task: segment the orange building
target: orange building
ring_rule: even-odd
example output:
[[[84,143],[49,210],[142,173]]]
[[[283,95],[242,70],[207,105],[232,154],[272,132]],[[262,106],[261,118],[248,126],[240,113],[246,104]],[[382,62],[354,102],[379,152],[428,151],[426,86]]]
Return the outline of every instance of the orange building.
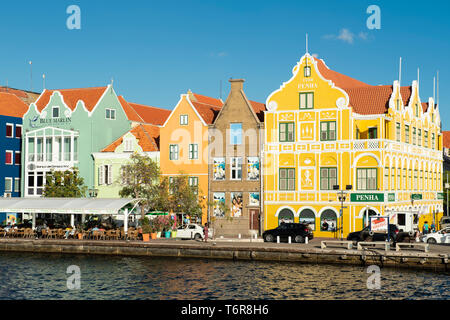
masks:
[[[168,118],[160,129],[160,165],[163,176],[171,178],[178,175],[185,174],[189,175],[189,181],[190,185],[198,187],[198,194],[201,200],[203,206],[202,225],[207,221],[208,169],[209,156],[208,147],[208,126],[212,124],[223,104],[222,100],[209,97],[193,93],[189,90],[187,94],[182,94],[176,106]]]

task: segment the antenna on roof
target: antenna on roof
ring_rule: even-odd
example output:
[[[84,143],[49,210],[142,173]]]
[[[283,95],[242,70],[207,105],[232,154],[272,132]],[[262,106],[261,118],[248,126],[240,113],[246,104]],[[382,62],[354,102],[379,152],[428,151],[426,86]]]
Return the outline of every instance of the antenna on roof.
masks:
[[[42,75],[43,79],[43,90],[45,90],[45,74]]]
[[[433,77],[433,100],[435,104],[436,98],[436,77]]]
[[[401,75],[402,63],[402,59],[400,56],[399,71],[399,87],[401,87]]]
[[[420,77],[420,70],[418,67],[417,72],[417,86],[419,92]]]
[[[31,93],[33,91],[32,76],[32,61],[29,61],[30,67],[30,89]]]
[[[220,100],[222,100],[222,80],[220,80],[220,94],[219,97],[220,95]]]
[[[439,69],[437,72],[437,91],[436,93],[437,95],[436,100],[437,98],[436,105],[439,106]]]

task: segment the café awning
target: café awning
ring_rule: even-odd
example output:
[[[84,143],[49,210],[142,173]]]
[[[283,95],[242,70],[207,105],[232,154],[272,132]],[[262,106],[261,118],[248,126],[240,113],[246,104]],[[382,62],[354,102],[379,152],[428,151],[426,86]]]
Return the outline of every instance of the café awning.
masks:
[[[103,215],[118,214],[121,209],[130,204],[134,206],[141,200],[139,199],[122,198],[118,199],[80,198],[5,198],[0,200],[0,212],[19,213],[44,213],[67,214],[90,214]]]

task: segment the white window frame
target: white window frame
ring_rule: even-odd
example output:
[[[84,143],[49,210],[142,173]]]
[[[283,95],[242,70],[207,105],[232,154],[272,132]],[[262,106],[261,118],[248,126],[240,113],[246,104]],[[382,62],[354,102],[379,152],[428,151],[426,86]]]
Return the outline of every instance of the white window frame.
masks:
[[[198,160],[199,153],[198,152],[198,144],[189,144],[189,160]]]
[[[238,181],[242,180],[242,167],[243,161],[242,157],[234,157],[230,158],[230,180]],[[233,178],[233,173],[235,173],[235,178]],[[240,171],[240,176],[239,174]]]
[[[108,108],[106,108],[105,111],[105,118],[108,120],[116,120],[116,109]],[[108,110],[109,112],[109,118],[108,115]]]
[[[11,136],[8,136],[6,131],[5,133],[5,137],[8,138],[14,138],[14,124],[12,123],[6,123],[6,129],[9,125],[11,128]]]
[[[14,152],[11,150],[5,150],[5,165],[14,165]],[[11,154],[11,163],[7,163],[6,160],[6,154],[9,153]]]
[[[14,134],[15,138],[20,139],[21,139],[21,137],[23,133],[23,126],[19,124],[16,124],[15,131],[14,129]],[[17,128],[21,128],[21,135],[19,136],[18,137],[16,133],[17,129]]]
[[[180,125],[188,125],[189,121],[189,119],[188,121],[189,117],[187,114],[183,114],[181,115],[180,116]]]
[[[12,193],[13,187],[13,178],[11,177],[5,177],[5,191],[3,192],[8,193]],[[8,189],[6,189],[7,184],[7,180],[10,181],[10,187],[9,191]]]
[[[19,191],[20,193],[20,178],[14,178],[14,189],[13,187],[14,192],[18,193]]]
[[[15,151],[14,154],[14,162],[13,160],[14,165],[19,165],[20,167],[21,163],[21,151]],[[19,163],[16,163],[16,154],[19,154],[20,155],[20,159]]]
[[[124,148],[124,152],[132,152],[133,150],[133,139],[129,138],[123,140]]]
[[[52,119],[59,118],[60,116],[60,107],[58,106],[53,106],[52,109]],[[54,111],[57,110],[58,110],[58,115],[56,116],[54,115]]]

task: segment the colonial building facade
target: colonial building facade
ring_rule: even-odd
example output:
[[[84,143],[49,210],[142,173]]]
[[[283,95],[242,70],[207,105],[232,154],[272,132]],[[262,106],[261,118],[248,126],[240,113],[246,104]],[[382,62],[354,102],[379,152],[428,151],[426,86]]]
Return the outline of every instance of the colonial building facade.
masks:
[[[231,84],[231,91],[222,108],[213,122],[209,127],[209,147],[210,151],[209,168],[209,199],[214,202],[210,216],[214,222],[215,236],[236,236],[240,234],[245,237],[254,234],[259,234],[262,226],[261,222],[262,206],[261,196],[262,192],[261,155],[264,130],[264,117],[265,105],[260,103],[248,100],[243,90],[244,80],[240,79],[229,80]],[[229,212],[225,212],[224,208],[229,208]],[[221,201],[225,206],[218,206]]]
[[[293,77],[267,97],[266,103],[268,110],[265,114],[264,179],[264,206],[265,216],[264,229],[274,228],[282,221],[308,222],[313,229],[316,237],[346,236],[350,232],[361,230],[366,223],[368,215],[384,215],[401,211],[415,211],[420,228],[425,221],[437,223],[442,215],[442,138],[440,126],[439,108],[430,97],[427,102],[421,102],[417,80],[411,86],[401,87],[398,81],[386,86],[372,86],[329,69],[324,62],[305,54],[293,69]]]
[[[85,185],[92,193],[95,188],[93,152],[98,152],[125,133],[131,129],[131,122],[128,118],[127,112],[122,107],[111,84],[105,87],[53,90],[44,90],[35,103],[30,104],[29,108],[23,118],[22,163],[22,194],[26,197],[41,197],[44,189],[46,174],[51,170],[69,170],[74,167],[78,168]]]

